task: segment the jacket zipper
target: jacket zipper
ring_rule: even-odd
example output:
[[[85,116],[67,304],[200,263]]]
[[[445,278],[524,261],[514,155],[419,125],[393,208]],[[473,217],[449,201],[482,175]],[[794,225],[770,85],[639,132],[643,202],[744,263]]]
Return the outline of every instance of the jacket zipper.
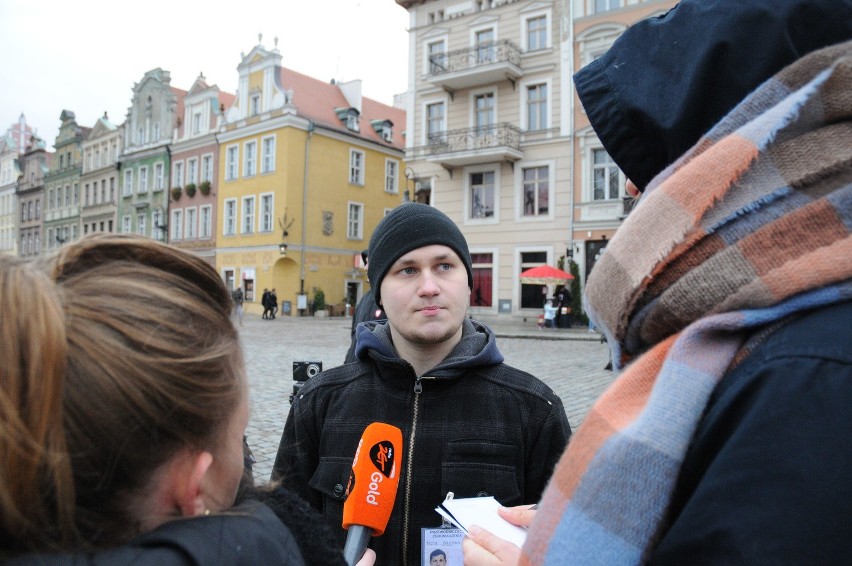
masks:
[[[402,549],[402,558],[404,564],[407,559],[408,537],[410,517],[411,484],[414,447],[418,417],[419,401],[419,397],[422,392],[422,382],[423,376],[418,376],[415,381],[414,390],[415,395],[412,419],[412,426],[408,446],[406,467],[405,490],[404,515]]]

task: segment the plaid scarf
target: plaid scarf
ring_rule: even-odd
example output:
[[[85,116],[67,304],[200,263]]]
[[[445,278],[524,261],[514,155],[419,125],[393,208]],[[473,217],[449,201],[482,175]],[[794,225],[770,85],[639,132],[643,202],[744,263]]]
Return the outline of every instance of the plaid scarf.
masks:
[[[522,564],[634,564],[644,562],[665,529],[666,514],[684,456],[710,396],[722,377],[750,352],[771,327],[792,314],[852,299],[852,41],[809,54],[760,86],[683,157],[656,178],[612,240],[590,276],[586,293],[587,309],[612,345],[614,366],[626,368],[592,408],[557,466],[523,550]]]

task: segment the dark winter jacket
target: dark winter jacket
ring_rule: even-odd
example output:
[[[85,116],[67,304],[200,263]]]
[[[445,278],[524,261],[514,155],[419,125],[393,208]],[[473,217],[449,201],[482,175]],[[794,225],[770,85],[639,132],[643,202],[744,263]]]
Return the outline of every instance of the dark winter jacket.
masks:
[[[785,323],[719,384],[712,396],[681,468],[669,513],[670,524],[651,557],[650,564],[852,564],[852,538],[847,534],[852,521],[852,477],[848,476],[852,457],[852,347],[852,303],[847,302],[812,312]]]
[[[118,548],[92,553],[27,555],[0,562],[5,566],[212,566],[254,566],[260,564],[273,564],[291,566],[316,565],[345,566],[343,557],[330,530],[325,527],[319,515],[302,500],[282,488],[269,492],[254,492],[248,500],[228,511],[220,514],[168,522]]]
[[[346,532],[340,527],[346,487],[358,441],[365,428],[372,422],[384,422],[401,428],[403,436],[401,479],[394,509],[385,534],[370,541],[377,554],[377,564],[420,564],[421,529],[441,526],[441,517],[433,510],[451,490],[456,498],[492,495],[505,506],[537,502],[557,461],[571,434],[561,400],[539,379],[502,363],[492,331],[482,324],[465,319],[462,340],[441,364],[418,379],[411,365],[397,357],[386,323],[366,323],[359,326],[356,353],[360,361],[331,369],[308,381],[292,404],[272,474],[324,514],[340,531],[341,545]]]

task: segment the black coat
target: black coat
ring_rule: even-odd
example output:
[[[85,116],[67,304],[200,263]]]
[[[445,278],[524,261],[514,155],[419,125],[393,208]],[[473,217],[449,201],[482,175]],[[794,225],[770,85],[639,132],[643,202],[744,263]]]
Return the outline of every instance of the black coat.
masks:
[[[117,548],[91,553],[86,552],[57,554],[27,555],[2,561],[3,566],[215,566],[254,566],[260,564],[274,564],[290,566],[318,565],[345,566],[343,557],[330,530],[325,528],[319,516],[302,500],[282,488],[268,493],[254,492],[251,498],[228,512],[208,516],[171,521]]]
[[[372,422],[384,422],[401,428],[403,436],[401,480],[392,516],[384,535],[372,539],[371,546],[377,552],[377,564],[420,564],[420,528],[441,526],[441,517],[433,510],[451,490],[457,498],[489,494],[506,506],[537,502],[571,434],[561,400],[544,383],[529,374],[503,364],[492,332],[484,325],[466,320],[462,340],[444,361],[418,380],[410,364],[396,357],[386,324],[365,323],[358,327],[357,362],[327,370],[307,382],[291,407],[274,467],[273,477],[282,477],[284,485],[311,503],[339,532],[341,542],[346,538],[341,523],[346,488],[357,444],[365,428]]]
[[[676,484],[668,520],[669,525],[650,558],[650,564],[852,564],[852,539],[848,531],[852,521],[852,478],[849,471],[852,458],[852,325],[852,303],[847,302],[802,315],[773,333],[722,380],[713,393],[687,453]]]

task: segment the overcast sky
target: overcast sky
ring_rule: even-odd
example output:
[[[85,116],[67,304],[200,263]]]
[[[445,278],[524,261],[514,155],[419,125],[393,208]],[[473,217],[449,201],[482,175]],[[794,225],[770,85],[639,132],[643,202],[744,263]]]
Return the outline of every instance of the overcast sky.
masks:
[[[0,134],[23,114],[51,148],[57,135],[62,109],[73,110],[80,125],[90,127],[105,110],[115,125],[123,123],[130,103],[132,86],[149,70],[160,67],[171,73],[171,86],[188,90],[200,73],[223,90],[235,94],[241,53],[248,53],[258,42],[258,33],[262,33],[262,45],[272,50],[276,35],[283,66],[322,80],[362,80],[362,95],[388,104],[407,87],[408,13],[393,0],[274,0],[265,2],[209,0],[150,0],[139,4],[103,0],[62,1],[58,0],[0,0],[0,51],[3,61],[0,71]]]

